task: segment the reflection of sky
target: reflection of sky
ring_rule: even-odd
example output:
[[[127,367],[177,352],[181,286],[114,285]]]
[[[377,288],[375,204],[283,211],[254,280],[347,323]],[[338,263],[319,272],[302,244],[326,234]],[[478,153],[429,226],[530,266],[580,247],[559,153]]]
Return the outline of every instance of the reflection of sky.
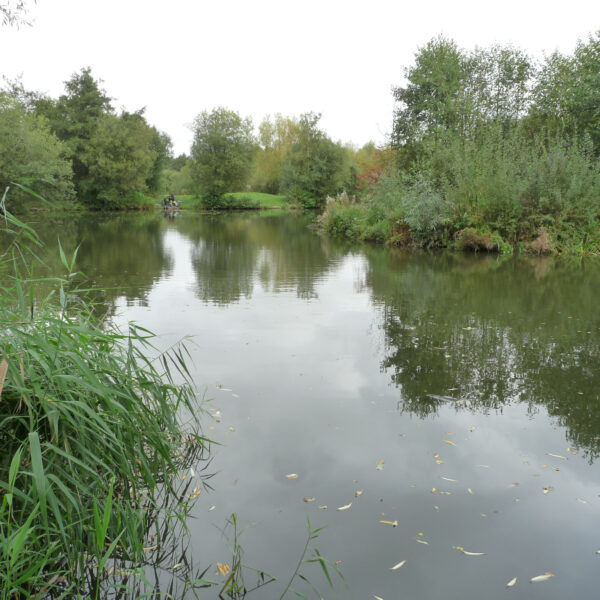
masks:
[[[206,434],[224,445],[215,448],[213,465],[218,474],[211,481],[216,491],[202,496],[191,524],[196,563],[229,562],[229,556],[218,530],[233,511],[242,527],[254,523],[239,539],[246,552],[245,562],[287,579],[304,544],[306,515],[314,527],[327,526],[314,544],[331,560],[341,560],[345,581],[331,593],[315,565],[303,570],[327,598],[460,598],[503,598],[506,583],[516,575],[518,597],[597,598],[600,558],[593,553],[600,547],[600,480],[598,467],[568,453],[565,432],[542,414],[528,415],[526,405],[507,406],[486,416],[443,406],[437,416],[424,420],[397,411],[400,391],[390,384],[390,374],[380,370],[384,345],[378,322],[379,314],[362,284],[365,258],[354,254],[332,264],[329,273],[315,284],[316,298],[300,300],[292,287],[276,293],[260,283],[258,264],[251,296],[228,305],[203,304],[195,296],[196,282],[190,259],[192,244],[173,230],[167,231],[164,246],[174,259],[174,269],[148,292],[147,307],[118,304],[119,319],[133,320],[159,334],[157,344],[161,349],[189,336],[196,385],[210,398],[209,409],[221,411],[221,423],[207,417]],[[557,575],[549,582],[531,585],[527,580],[548,570]],[[257,593],[260,598],[278,597],[281,585],[273,584]],[[486,556],[470,557],[451,549],[455,545]],[[394,573],[388,568],[406,558],[407,564]],[[353,507],[342,513],[334,509],[351,502]],[[382,524],[379,520],[398,520],[398,527]],[[286,480],[287,473],[298,473],[297,480]],[[432,494],[432,487],[452,495]],[[382,471],[375,469],[379,460],[385,461]],[[551,457],[547,453],[565,456],[567,460]],[[435,452],[444,463],[436,465]],[[543,487],[555,487],[545,495]],[[317,499],[305,504],[303,497]],[[414,541],[420,536],[428,545]]]

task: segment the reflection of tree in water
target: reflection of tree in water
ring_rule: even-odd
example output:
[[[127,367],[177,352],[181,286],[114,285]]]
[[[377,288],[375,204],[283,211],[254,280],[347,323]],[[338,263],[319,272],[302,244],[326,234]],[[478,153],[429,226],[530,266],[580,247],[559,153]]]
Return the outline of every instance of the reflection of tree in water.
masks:
[[[85,287],[95,287],[93,298],[99,313],[112,314],[117,297],[125,297],[129,304],[137,302],[143,305],[153,284],[172,269],[173,260],[165,251],[163,240],[164,224],[160,215],[132,216],[127,215],[105,216],[96,214],[79,216],[71,219],[53,218],[33,225],[47,246],[44,252],[44,261],[48,267],[48,272],[55,275],[64,271],[61,265],[57,243],[58,237],[68,256],[79,246],[76,268],[86,276]]]
[[[392,381],[401,389],[401,408],[422,416],[437,412],[439,403],[428,394],[451,396],[462,400],[456,409],[501,410],[504,404],[522,402],[533,412],[541,406],[568,428],[571,441],[587,449],[591,460],[600,453],[600,370],[600,316],[597,293],[600,288],[600,265],[596,263],[573,264],[566,261],[545,259],[500,261],[496,258],[449,254],[430,255],[385,254],[374,250],[369,253],[369,265],[366,283],[381,311],[386,350],[382,369],[391,372]]]
[[[330,267],[333,254],[327,242],[315,235],[307,234],[305,221],[276,216],[272,217],[261,215],[204,215],[196,218],[185,218],[177,222],[177,229],[193,241],[192,264],[196,274],[198,295],[202,300],[223,304],[239,301],[243,297],[251,297],[255,286],[259,281],[263,289],[275,292],[294,289],[300,298],[316,298],[315,284]]]

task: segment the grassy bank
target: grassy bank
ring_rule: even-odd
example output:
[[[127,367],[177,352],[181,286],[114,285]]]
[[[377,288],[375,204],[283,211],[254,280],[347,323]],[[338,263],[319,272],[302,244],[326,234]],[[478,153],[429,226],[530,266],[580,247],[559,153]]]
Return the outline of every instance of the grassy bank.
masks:
[[[160,539],[150,542],[149,529],[160,521],[183,519],[195,494],[181,493],[178,473],[195,461],[204,447],[197,420],[183,425],[178,416],[184,408],[187,414],[197,414],[196,399],[189,385],[175,385],[174,376],[188,377],[182,352],[149,360],[151,333],[133,326],[124,334],[93,317],[91,308],[72,288],[74,261],[60,252],[65,276],[42,282],[32,277],[33,254],[39,246],[35,232],[3,210],[6,228],[2,235],[11,238],[0,258],[0,310],[2,325],[0,336],[0,489],[0,599],[60,597],[98,597],[106,584],[105,569],[109,564],[134,571],[144,565],[150,546],[161,545]],[[53,292],[40,299],[37,286],[53,284]],[[113,585],[128,587],[122,576]],[[164,501],[170,495],[175,502]]]

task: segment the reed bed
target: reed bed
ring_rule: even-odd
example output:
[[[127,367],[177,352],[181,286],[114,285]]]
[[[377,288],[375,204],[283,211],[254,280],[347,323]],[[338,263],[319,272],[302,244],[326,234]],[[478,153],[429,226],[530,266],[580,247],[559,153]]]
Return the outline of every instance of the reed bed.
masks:
[[[75,256],[69,260],[60,249],[64,278],[38,280],[31,276],[40,243],[34,231],[7,212],[4,195],[0,208],[4,241],[0,259],[0,502],[0,599],[100,597],[109,562],[114,576],[116,563],[134,568],[147,563],[149,532],[165,510],[181,524],[195,495],[182,487],[178,474],[196,462],[205,447],[197,415],[184,425],[178,416],[200,414],[189,379],[184,348],[150,361],[152,333],[132,325],[125,334],[100,321],[80,294],[73,290]],[[112,584],[125,593],[127,576],[115,579]],[[53,289],[40,299],[37,289]],[[166,495],[176,502],[165,502]]]

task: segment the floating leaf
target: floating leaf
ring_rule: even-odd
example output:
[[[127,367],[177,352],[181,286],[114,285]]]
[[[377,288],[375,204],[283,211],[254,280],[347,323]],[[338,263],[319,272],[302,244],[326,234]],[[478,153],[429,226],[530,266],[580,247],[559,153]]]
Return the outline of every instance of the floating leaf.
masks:
[[[157,548],[158,547],[155,543],[155,545],[144,547],[143,546],[143,551],[145,552],[149,552]]]
[[[552,486],[547,486],[543,488],[543,492],[544,494],[548,494],[549,492],[554,491],[554,487]]]
[[[364,493],[364,489],[362,489],[355,492],[355,497],[359,497]]]
[[[435,461],[438,465],[440,465],[444,463],[444,461],[440,459],[439,459]]]
[[[520,485],[519,482],[514,482],[508,485],[509,488],[513,488],[518,486]]]
[[[208,510],[209,512],[214,510],[216,509],[216,505],[212,505]]]
[[[440,454],[439,456],[439,453],[434,453],[433,456],[435,458],[439,458]]]
[[[553,457],[553,458],[557,458],[563,460],[567,460],[567,457],[564,456],[551,453],[547,453],[547,455]]]
[[[435,505],[434,504],[434,509],[437,511],[439,511],[439,506]]]
[[[561,470],[557,467],[552,467],[552,470],[557,472]]]
[[[289,479],[297,479],[298,477],[298,475],[294,473],[289,473],[291,474],[287,474],[285,477]]]
[[[222,564],[217,562],[217,568],[221,575],[226,576],[229,572],[231,567],[227,564]]]
[[[394,526],[392,527],[397,527],[398,525],[398,524],[397,520],[392,521],[386,520],[380,520],[380,523],[384,524],[388,524]]]
[[[319,506],[319,509],[325,510],[329,507],[326,505],[323,505]]]
[[[389,569],[391,570],[396,570],[402,567],[406,562],[406,560],[403,560],[394,566]]]
[[[352,502],[348,504],[337,508],[338,511],[343,511],[348,509],[352,506]]]
[[[373,598],[376,600],[382,600],[384,599],[376,595],[373,595]]]
[[[442,476],[440,478],[446,481],[453,482],[457,482],[458,480]]]
[[[415,538],[415,541],[424,545],[428,545],[428,542],[424,540],[419,538]]]
[[[577,498],[577,501],[583,504],[589,504],[589,502],[581,498]]]
[[[236,429],[233,427],[229,427],[229,431],[234,432],[236,432]]]
[[[456,446],[456,443],[450,440],[444,439],[446,440],[442,440],[446,443],[453,446]]]
[[[303,502],[307,503],[308,502],[313,502],[317,499],[315,497],[307,498],[305,498],[307,497],[303,498]]]
[[[178,563],[174,565],[170,568],[174,571],[178,569],[182,566],[182,563]]]
[[[453,546],[453,549],[455,549],[459,551],[468,556],[481,556],[486,554],[487,553],[477,552],[471,552],[467,551],[461,546]]]
[[[506,585],[506,587],[512,587],[516,584],[517,580],[517,577],[515,577],[509,581]]]
[[[530,579],[530,582],[540,582],[545,581],[554,576],[554,574],[550,572],[546,572],[545,574],[534,577]]]
[[[200,495],[202,491],[202,487],[201,486],[197,486],[193,491],[193,492],[190,496],[191,499],[195,499],[196,498]]]
[[[380,460],[377,462],[376,469],[379,470],[383,470],[384,466],[384,460]]]
[[[470,488],[471,487],[467,488],[468,493],[472,495],[473,493],[472,489]]]

